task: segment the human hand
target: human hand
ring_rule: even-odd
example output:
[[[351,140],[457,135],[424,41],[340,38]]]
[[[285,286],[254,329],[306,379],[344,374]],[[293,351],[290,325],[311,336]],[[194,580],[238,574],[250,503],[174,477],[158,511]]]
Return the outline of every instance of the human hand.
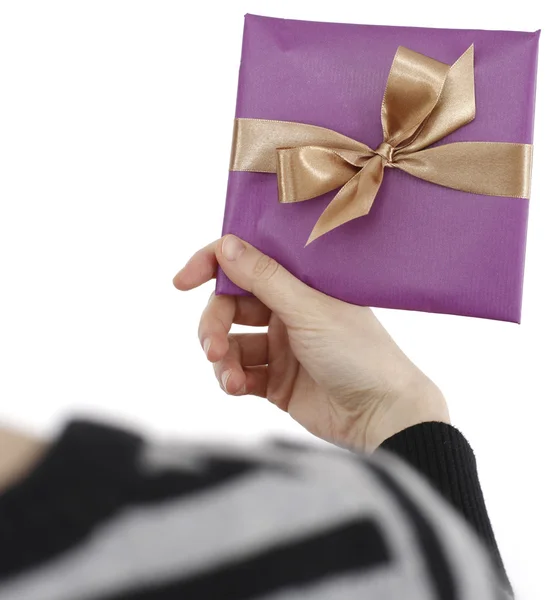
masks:
[[[227,235],[197,252],[172,281],[178,290],[190,290],[215,277],[218,264],[234,283],[252,293],[254,297],[212,295],[200,321],[199,339],[223,389],[232,396],[250,394],[264,397],[288,413],[314,435],[341,446],[363,451],[372,451],[389,437],[408,427],[424,421],[449,422],[448,409],[444,398],[437,386],[419,370],[399,348],[369,308],[352,305],[330,297],[305,285],[275,261],[235,236]],[[267,333],[230,334],[232,323],[254,326],[268,326]]]

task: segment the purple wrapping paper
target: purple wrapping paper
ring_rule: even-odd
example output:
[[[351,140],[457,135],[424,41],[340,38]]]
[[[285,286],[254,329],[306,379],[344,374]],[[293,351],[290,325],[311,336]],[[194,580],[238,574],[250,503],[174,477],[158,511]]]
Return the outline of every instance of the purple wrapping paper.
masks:
[[[230,172],[222,234],[233,233],[253,244],[310,286],[339,299],[361,305],[454,314],[520,322],[526,236],[529,200],[477,195],[445,188],[413,177],[397,169],[388,169],[370,213],[343,225],[304,247],[315,222],[336,192],[296,204],[279,204],[276,174]],[[294,121],[327,127],[376,148],[382,140],[381,103],[392,60],[399,45],[451,64],[473,43],[475,47],[476,119],[439,142],[482,141],[532,143],[535,87],[539,33],[435,29],[308,22],[246,15],[236,111],[236,117]],[[216,294],[247,294],[218,271]]]

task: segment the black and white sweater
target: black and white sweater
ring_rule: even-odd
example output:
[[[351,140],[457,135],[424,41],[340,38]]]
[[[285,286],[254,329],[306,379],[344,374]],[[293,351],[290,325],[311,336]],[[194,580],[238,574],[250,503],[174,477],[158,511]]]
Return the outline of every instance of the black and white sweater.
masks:
[[[147,442],[135,434],[101,424],[78,420],[70,422],[33,473],[0,496],[0,600],[250,600],[488,600],[512,597],[480,490],[473,451],[457,429],[441,423],[423,423],[391,437],[373,456],[361,456],[336,449],[326,450],[283,443],[247,447]]]

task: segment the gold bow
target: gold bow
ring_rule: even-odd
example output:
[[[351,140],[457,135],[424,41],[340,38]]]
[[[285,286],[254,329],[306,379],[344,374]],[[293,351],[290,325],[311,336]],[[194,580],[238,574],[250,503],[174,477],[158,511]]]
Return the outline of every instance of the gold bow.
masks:
[[[306,244],[344,223],[369,213],[382,181],[385,167],[398,168],[414,176],[439,185],[477,194],[511,197],[529,198],[532,155],[532,146],[528,144],[492,142],[461,142],[426,148],[475,118],[474,75],[474,50],[473,45],[451,66],[400,46],[394,58],[388,78],[381,110],[383,142],[375,149],[332,130],[301,123],[255,119],[236,119],[230,169],[234,171],[249,171],[277,173],[280,203],[298,202],[319,196],[342,186],[318,220]]]

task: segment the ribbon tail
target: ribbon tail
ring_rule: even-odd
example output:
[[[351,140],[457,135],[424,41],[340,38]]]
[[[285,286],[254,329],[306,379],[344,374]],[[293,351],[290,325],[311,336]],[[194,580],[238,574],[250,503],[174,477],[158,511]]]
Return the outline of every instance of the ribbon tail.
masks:
[[[506,197],[529,198],[532,160],[532,146],[528,144],[493,142],[458,142],[426,149],[398,159],[395,166],[416,177],[438,185],[476,194]]]
[[[313,229],[307,241],[306,246],[328,232],[349,221],[368,214],[372,206],[383,179],[384,161],[380,156],[376,155],[371,158],[364,167],[343,186],[321,215]]]

